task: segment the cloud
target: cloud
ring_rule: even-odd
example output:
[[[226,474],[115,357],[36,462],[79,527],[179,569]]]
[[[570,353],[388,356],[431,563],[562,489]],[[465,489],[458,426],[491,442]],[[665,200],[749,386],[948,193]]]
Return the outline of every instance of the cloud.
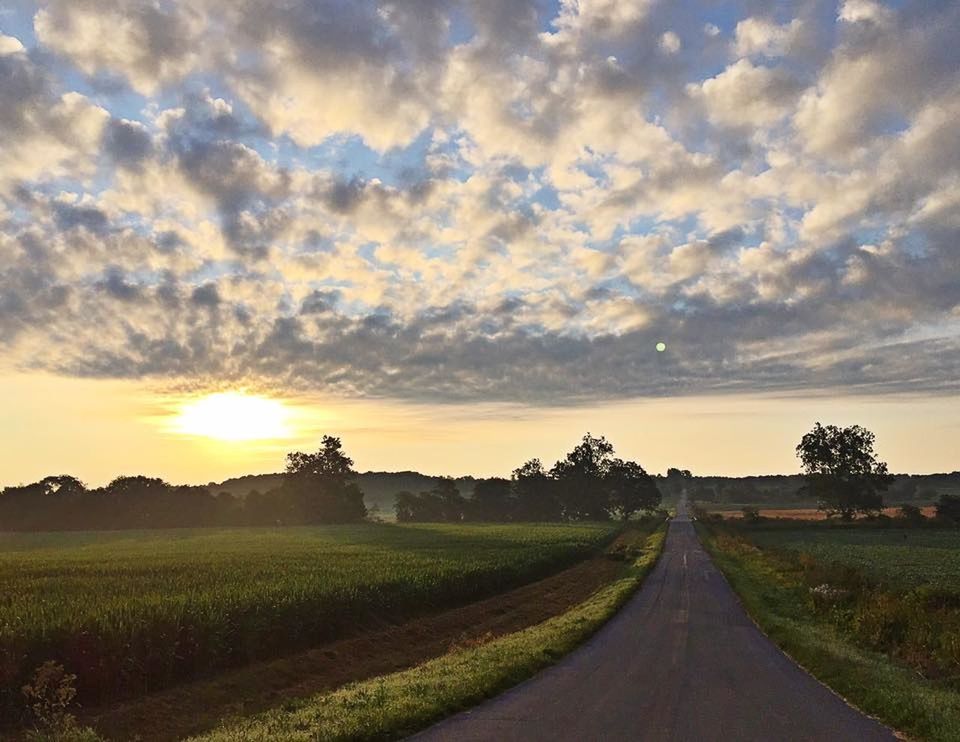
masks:
[[[144,0],[132,2],[113,0],[52,0],[38,10],[34,18],[34,27],[38,40],[48,48],[67,57],[89,76],[101,73],[122,75],[139,92],[150,95],[163,85],[179,80],[192,69],[196,62],[195,44],[204,19],[190,10],[188,4],[162,4]]]
[[[672,31],[668,31],[661,35],[659,44],[661,49],[668,54],[675,54],[680,51],[681,45],[680,38]]]
[[[0,151],[0,192],[24,180],[51,178],[66,175],[85,176],[93,165],[95,147],[109,113],[78,92],[59,93],[53,76],[48,68],[24,53],[18,52],[0,55],[0,133],[5,145]]]
[[[703,102],[708,120],[719,125],[738,126],[768,126],[776,123],[793,110],[793,103],[802,90],[802,86],[788,71],[753,65],[748,59],[740,59],[715,77],[688,86],[688,94],[695,99]]]
[[[734,52],[739,57],[747,57],[753,55],[775,57],[784,55],[796,41],[803,30],[803,22],[798,18],[780,26],[770,19],[759,17],[750,17],[737,23],[735,30]]]
[[[10,55],[23,52],[25,49],[20,40],[14,37],[0,34],[0,56]]]
[[[526,0],[373,2],[50,2],[17,5],[17,21],[34,26],[34,37],[0,36],[0,243],[0,339],[5,365],[74,375],[151,378],[198,384],[238,382],[434,401],[497,399],[555,404],[630,396],[744,390],[955,391],[958,366],[960,195],[960,48],[954,42],[960,13],[954,4],[849,0],[827,14],[819,4],[787,4],[774,17],[758,4],[722,4],[565,0],[557,6]]]
[[[115,160],[119,164],[126,166],[136,166],[150,155],[152,151],[152,141],[151,136],[146,126],[139,122],[122,119],[118,120],[114,119],[110,121],[105,130],[104,148]]]

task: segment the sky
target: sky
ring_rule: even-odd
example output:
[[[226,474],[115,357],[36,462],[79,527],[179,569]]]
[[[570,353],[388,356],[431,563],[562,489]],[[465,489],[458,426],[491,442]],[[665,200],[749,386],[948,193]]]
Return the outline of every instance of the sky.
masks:
[[[880,452],[897,472],[960,469],[960,4],[950,1],[439,0],[255,2],[251,0],[5,0],[0,18],[0,486],[66,471],[98,485],[116,474],[139,472],[198,482],[282,467],[284,451],[314,446],[322,432],[339,435],[361,469],[417,469],[433,473],[505,474],[534,455],[552,461],[589,429],[655,472],[674,466],[721,474],[797,471],[793,447],[814,421],[872,425]],[[190,407],[212,394],[267,399],[284,421],[280,428],[247,407]],[[215,427],[183,425],[188,409]],[[223,435],[233,429],[271,431],[267,437]]]

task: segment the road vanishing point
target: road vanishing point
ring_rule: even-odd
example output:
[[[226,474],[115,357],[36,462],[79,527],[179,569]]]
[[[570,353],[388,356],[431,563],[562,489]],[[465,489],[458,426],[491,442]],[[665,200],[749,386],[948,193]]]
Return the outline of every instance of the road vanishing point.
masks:
[[[682,501],[670,526],[661,558],[640,589],[597,634],[558,663],[498,697],[441,722],[412,738],[418,742],[603,740],[707,742],[711,740],[773,742],[808,740],[843,742],[897,739],[890,730],[859,712],[789,659],[752,623],[728,583],[702,547]]]

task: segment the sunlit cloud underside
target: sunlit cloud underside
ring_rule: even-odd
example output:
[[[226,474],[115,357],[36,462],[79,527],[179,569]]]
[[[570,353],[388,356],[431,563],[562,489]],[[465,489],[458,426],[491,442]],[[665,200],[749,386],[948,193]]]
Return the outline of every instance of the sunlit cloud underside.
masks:
[[[960,376],[960,126],[960,5],[917,0],[761,3],[487,0],[374,3],[297,0],[282,3],[50,0],[15,3],[0,14],[0,337],[4,368],[50,371],[62,376],[146,380],[204,388],[266,388],[349,397],[442,402],[486,400],[556,405],[649,396],[795,391],[956,393]],[[283,425],[264,411],[233,414],[194,410],[184,428],[212,436],[278,434]]]

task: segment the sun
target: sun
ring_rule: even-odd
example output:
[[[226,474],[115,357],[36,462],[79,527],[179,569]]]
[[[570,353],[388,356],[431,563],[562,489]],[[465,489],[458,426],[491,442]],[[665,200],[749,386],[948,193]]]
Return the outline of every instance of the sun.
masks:
[[[286,438],[292,435],[289,411],[282,402],[264,397],[233,391],[215,393],[184,403],[172,423],[172,430],[180,434],[204,437],[225,441],[245,441]]]

